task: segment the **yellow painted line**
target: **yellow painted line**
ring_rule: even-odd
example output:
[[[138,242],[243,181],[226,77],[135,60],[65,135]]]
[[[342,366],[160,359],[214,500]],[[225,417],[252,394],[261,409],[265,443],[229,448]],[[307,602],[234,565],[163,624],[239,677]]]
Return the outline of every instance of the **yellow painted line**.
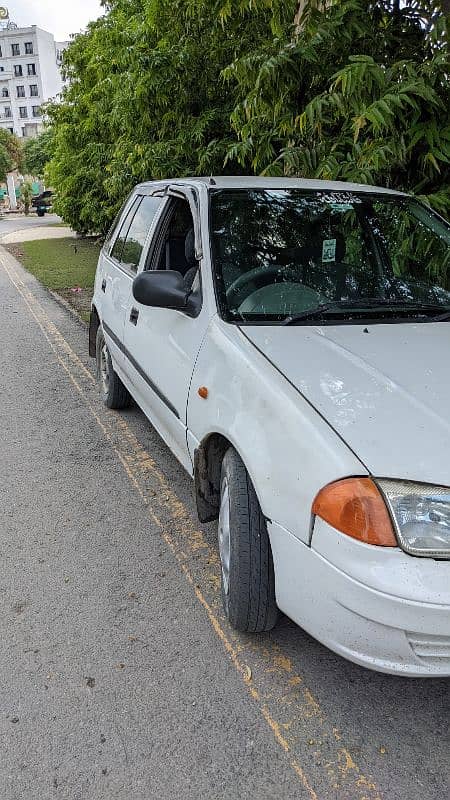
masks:
[[[178,498],[150,455],[141,445],[122,416],[101,406],[96,394],[91,401],[95,379],[48,316],[36,297],[25,285],[10,258],[2,251],[0,261],[42,332],[58,361],[113,448],[127,476],[145,505],[149,516],[175,557],[236,670],[277,742],[287,755],[291,767],[309,798],[318,800],[318,794],[312,785],[311,772],[319,776],[320,782],[328,787],[324,800],[331,795],[338,800],[381,800],[380,791],[372,779],[364,775],[343,742],[343,734],[328,721],[326,714],[300,674],[295,672],[292,662],[269,637],[241,637],[229,627],[221,612],[219,567],[217,550],[208,543],[203,532],[196,528],[188,510]]]

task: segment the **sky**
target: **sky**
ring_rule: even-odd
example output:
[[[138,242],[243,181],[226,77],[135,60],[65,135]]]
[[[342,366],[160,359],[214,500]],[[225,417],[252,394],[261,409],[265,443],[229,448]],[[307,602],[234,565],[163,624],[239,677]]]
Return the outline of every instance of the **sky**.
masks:
[[[102,9],[99,0],[0,0],[0,5],[8,8],[11,21],[16,23],[21,27],[35,25],[54,34],[56,41],[66,41],[71,33],[76,33],[85,28],[88,22],[100,16]]]

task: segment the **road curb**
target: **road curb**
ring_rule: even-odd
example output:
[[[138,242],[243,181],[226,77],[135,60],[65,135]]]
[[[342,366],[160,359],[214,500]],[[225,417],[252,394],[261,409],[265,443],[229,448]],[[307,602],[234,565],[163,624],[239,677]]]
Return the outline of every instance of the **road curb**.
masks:
[[[81,326],[85,329],[88,327],[88,323],[84,320],[76,309],[64,298],[56,292],[47,288],[42,283],[41,285],[50,295],[54,300],[72,315]]]

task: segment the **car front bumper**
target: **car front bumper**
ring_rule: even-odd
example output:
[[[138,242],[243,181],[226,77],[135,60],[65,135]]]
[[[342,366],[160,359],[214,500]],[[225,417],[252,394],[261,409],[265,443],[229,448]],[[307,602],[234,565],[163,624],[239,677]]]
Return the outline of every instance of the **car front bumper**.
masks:
[[[276,575],[276,597],[280,609],[313,636],[332,650],[355,663],[377,671],[408,676],[450,676],[450,562],[411,557],[399,549],[378,547],[364,544],[338,532],[317,517],[310,547],[273,522],[268,524]]]

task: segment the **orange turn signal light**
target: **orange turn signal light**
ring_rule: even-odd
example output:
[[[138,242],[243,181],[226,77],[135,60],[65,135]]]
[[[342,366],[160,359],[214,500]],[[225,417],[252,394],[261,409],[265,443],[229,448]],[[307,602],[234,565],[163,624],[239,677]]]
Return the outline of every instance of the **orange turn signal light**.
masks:
[[[198,395],[203,399],[207,399],[208,397],[209,391],[208,393],[208,388],[204,386],[202,386],[198,388]]]
[[[341,532],[368,544],[387,546],[398,546],[390,517],[381,493],[374,482],[369,478],[347,478],[327,485],[318,493],[313,503],[312,512]]]

